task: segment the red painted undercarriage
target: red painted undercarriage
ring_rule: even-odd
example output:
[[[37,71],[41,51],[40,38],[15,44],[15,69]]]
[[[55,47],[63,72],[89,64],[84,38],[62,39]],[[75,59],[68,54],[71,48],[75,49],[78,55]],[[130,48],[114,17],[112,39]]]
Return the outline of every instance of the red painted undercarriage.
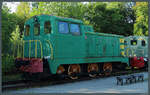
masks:
[[[139,57],[134,57],[130,59],[132,60],[129,62],[131,62],[131,66],[134,67],[139,68],[143,68],[145,65],[144,58],[142,57],[137,58]]]
[[[19,65],[19,70],[23,72],[28,72],[32,73],[43,72],[43,61],[41,59],[37,58],[29,58],[31,59],[27,58],[17,58],[16,60],[17,62],[15,63]]]
[[[43,63],[42,59],[36,58],[29,58],[31,59],[27,58],[17,58],[16,61],[16,65],[20,66],[19,67],[19,70],[23,72],[35,73],[42,72],[43,72]],[[131,57],[130,63],[132,67],[141,68],[143,68],[145,65],[144,58],[143,57],[137,58],[138,57],[133,57],[132,59]]]

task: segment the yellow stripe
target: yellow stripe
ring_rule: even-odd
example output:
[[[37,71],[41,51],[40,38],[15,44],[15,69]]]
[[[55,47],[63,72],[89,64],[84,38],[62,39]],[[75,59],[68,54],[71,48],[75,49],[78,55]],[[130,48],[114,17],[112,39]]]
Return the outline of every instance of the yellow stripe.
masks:
[[[124,45],[120,45],[120,49],[124,49]]]
[[[35,56],[37,59],[37,39],[35,42]]]
[[[30,60],[30,56],[31,48],[31,40],[29,40],[29,58]]]
[[[133,50],[129,48],[128,47],[126,51],[128,52],[126,52],[127,54],[125,55],[129,56],[129,50],[131,50],[131,56],[132,56],[134,52],[133,51]]]
[[[124,43],[124,39],[122,38],[120,38],[120,43]]]
[[[41,60],[43,56],[43,50],[42,52],[43,48],[42,50],[42,45],[40,40],[38,40],[40,44],[41,50]]]
[[[121,51],[121,55],[125,56],[125,55],[124,51]]]
[[[41,59],[43,56],[43,51],[42,44],[40,40],[30,40],[26,41],[23,41],[23,57],[24,59],[24,54],[25,50],[24,52],[24,46],[27,41],[29,44],[29,60],[31,56],[31,43],[34,42],[35,42],[35,56],[37,59],[37,43],[39,42],[40,43],[41,53]],[[52,44],[48,39],[47,41],[50,47],[51,51],[51,59],[53,59],[53,48]],[[18,50],[19,52],[19,47]]]
[[[37,57],[37,42],[41,43],[40,44],[41,50],[41,59],[43,56],[42,45],[40,40],[27,40],[29,41],[24,41],[24,45],[26,42],[29,42],[29,57],[30,59],[31,46],[31,42],[35,42],[35,57]],[[24,50],[23,51],[24,53]]]
[[[51,43],[48,39],[47,42],[48,42],[51,49],[51,59],[53,59],[53,48]]]

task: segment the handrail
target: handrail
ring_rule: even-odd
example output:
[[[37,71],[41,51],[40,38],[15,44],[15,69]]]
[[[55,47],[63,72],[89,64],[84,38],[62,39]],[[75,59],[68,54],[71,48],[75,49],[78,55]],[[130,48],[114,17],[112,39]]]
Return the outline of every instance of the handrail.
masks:
[[[134,53],[134,51],[132,49],[128,48],[126,50],[126,55],[129,56],[129,50],[131,50],[131,55],[135,54]]]
[[[31,40],[29,40],[29,58],[30,60],[30,56],[31,48]],[[24,52],[24,51],[23,50],[23,52]]]
[[[35,58],[37,58],[37,45],[38,41],[40,44],[41,54],[41,59],[43,56],[43,49],[42,44],[40,40],[25,40],[27,41],[23,41],[22,46],[23,44],[23,50],[22,48],[23,54],[22,52],[23,56],[23,60],[24,58],[24,53],[25,43],[29,43],[29,50],[28,48],[29,52],[28,51],[29,54],[29,60],[31,56],[31,45],[32,47],[31,43],[35,42]],[[48,43],[51,50],[50,55],[52,56],[49,58],[53,59],[54,54],[53,56],[53,50],[52,43],[48,40],[45,41]],[[20,53],[18,52],[20,51],[19,46],[21,44],[18,44],[18,49],[17,56],[18,58]]]
[[[40,43],[41,53],[41,59],[43,56],[43,50],[42,45],[40,40],[27,40],[27,41],[23,41],[23,60],[24,58],[24,47],[25,43],[29,42],[27,43],[29,43],[29,60],[31,56],[30,54],[31,52],[31,43],[34,42],[35,42],[35,58],[37,58],[37,43],[39,42]],[[18,43],[18,48],[17,57],[19,57],[19,45]]]
[[[48,42],[51,49],[51,59],[53,59],[53,48],[51,42],[49,40],[45,40]]]
[[[35,42],[35,56],[37,59],[37,50],[36,52],[37,48],[37,39]]]

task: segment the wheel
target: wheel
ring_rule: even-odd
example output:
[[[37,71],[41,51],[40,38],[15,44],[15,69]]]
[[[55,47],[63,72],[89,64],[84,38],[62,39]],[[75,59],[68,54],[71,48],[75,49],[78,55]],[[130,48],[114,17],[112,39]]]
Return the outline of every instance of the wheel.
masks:
[[[64,73],[65,69],[63,66],[59,66],[56,73],[59,74],[60,74]]]
[[[108,76],[111,74],[112,70],[112,63],[104,63],[103,68],[104,73],[107,77]]]
[[[81,71],[80,65],[78,64],[71,64],[70,66],[69,64],[68,70],[68,74],[71,79],[78,79],[78,75],[76,74],[79,74]]]
[[[88,64],[88,70],[87,70],[89,74],[90,72],[89,76],[92,77],[96,77],[96,75],[98,75],[93,72],[98,72],[99,69],[97,64],[93,63],[94,64]]]

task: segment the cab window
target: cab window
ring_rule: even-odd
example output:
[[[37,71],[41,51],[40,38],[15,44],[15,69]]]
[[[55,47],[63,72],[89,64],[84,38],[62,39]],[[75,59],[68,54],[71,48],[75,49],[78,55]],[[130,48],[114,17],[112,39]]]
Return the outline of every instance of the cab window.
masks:
[[[50,21],[46,21],[44,24],[44,30],[45,34],[51,33],[51,26]]]
[[[30,25],[26,25],[25,30],[25,36],[29,36],[30,32]]]
[[[68,23],[66,22],[60,22],[58,23],[59,33],[61,33],[65,34],[69,33]]]
[[[137,40],[131,40],[131,45],[137,45]]]
[[[74,35],[80,35],[80,28],[78,24],[70,24],[70,32]]]
[[[34,24],[34,35],[37,36],[40,34],[40,24]]]
[[[127,45],[127,41],[124,41],[124,45]]]
[[[146,46],[146,44],[145,40],[142,40],[141,43],[142,46]]]

